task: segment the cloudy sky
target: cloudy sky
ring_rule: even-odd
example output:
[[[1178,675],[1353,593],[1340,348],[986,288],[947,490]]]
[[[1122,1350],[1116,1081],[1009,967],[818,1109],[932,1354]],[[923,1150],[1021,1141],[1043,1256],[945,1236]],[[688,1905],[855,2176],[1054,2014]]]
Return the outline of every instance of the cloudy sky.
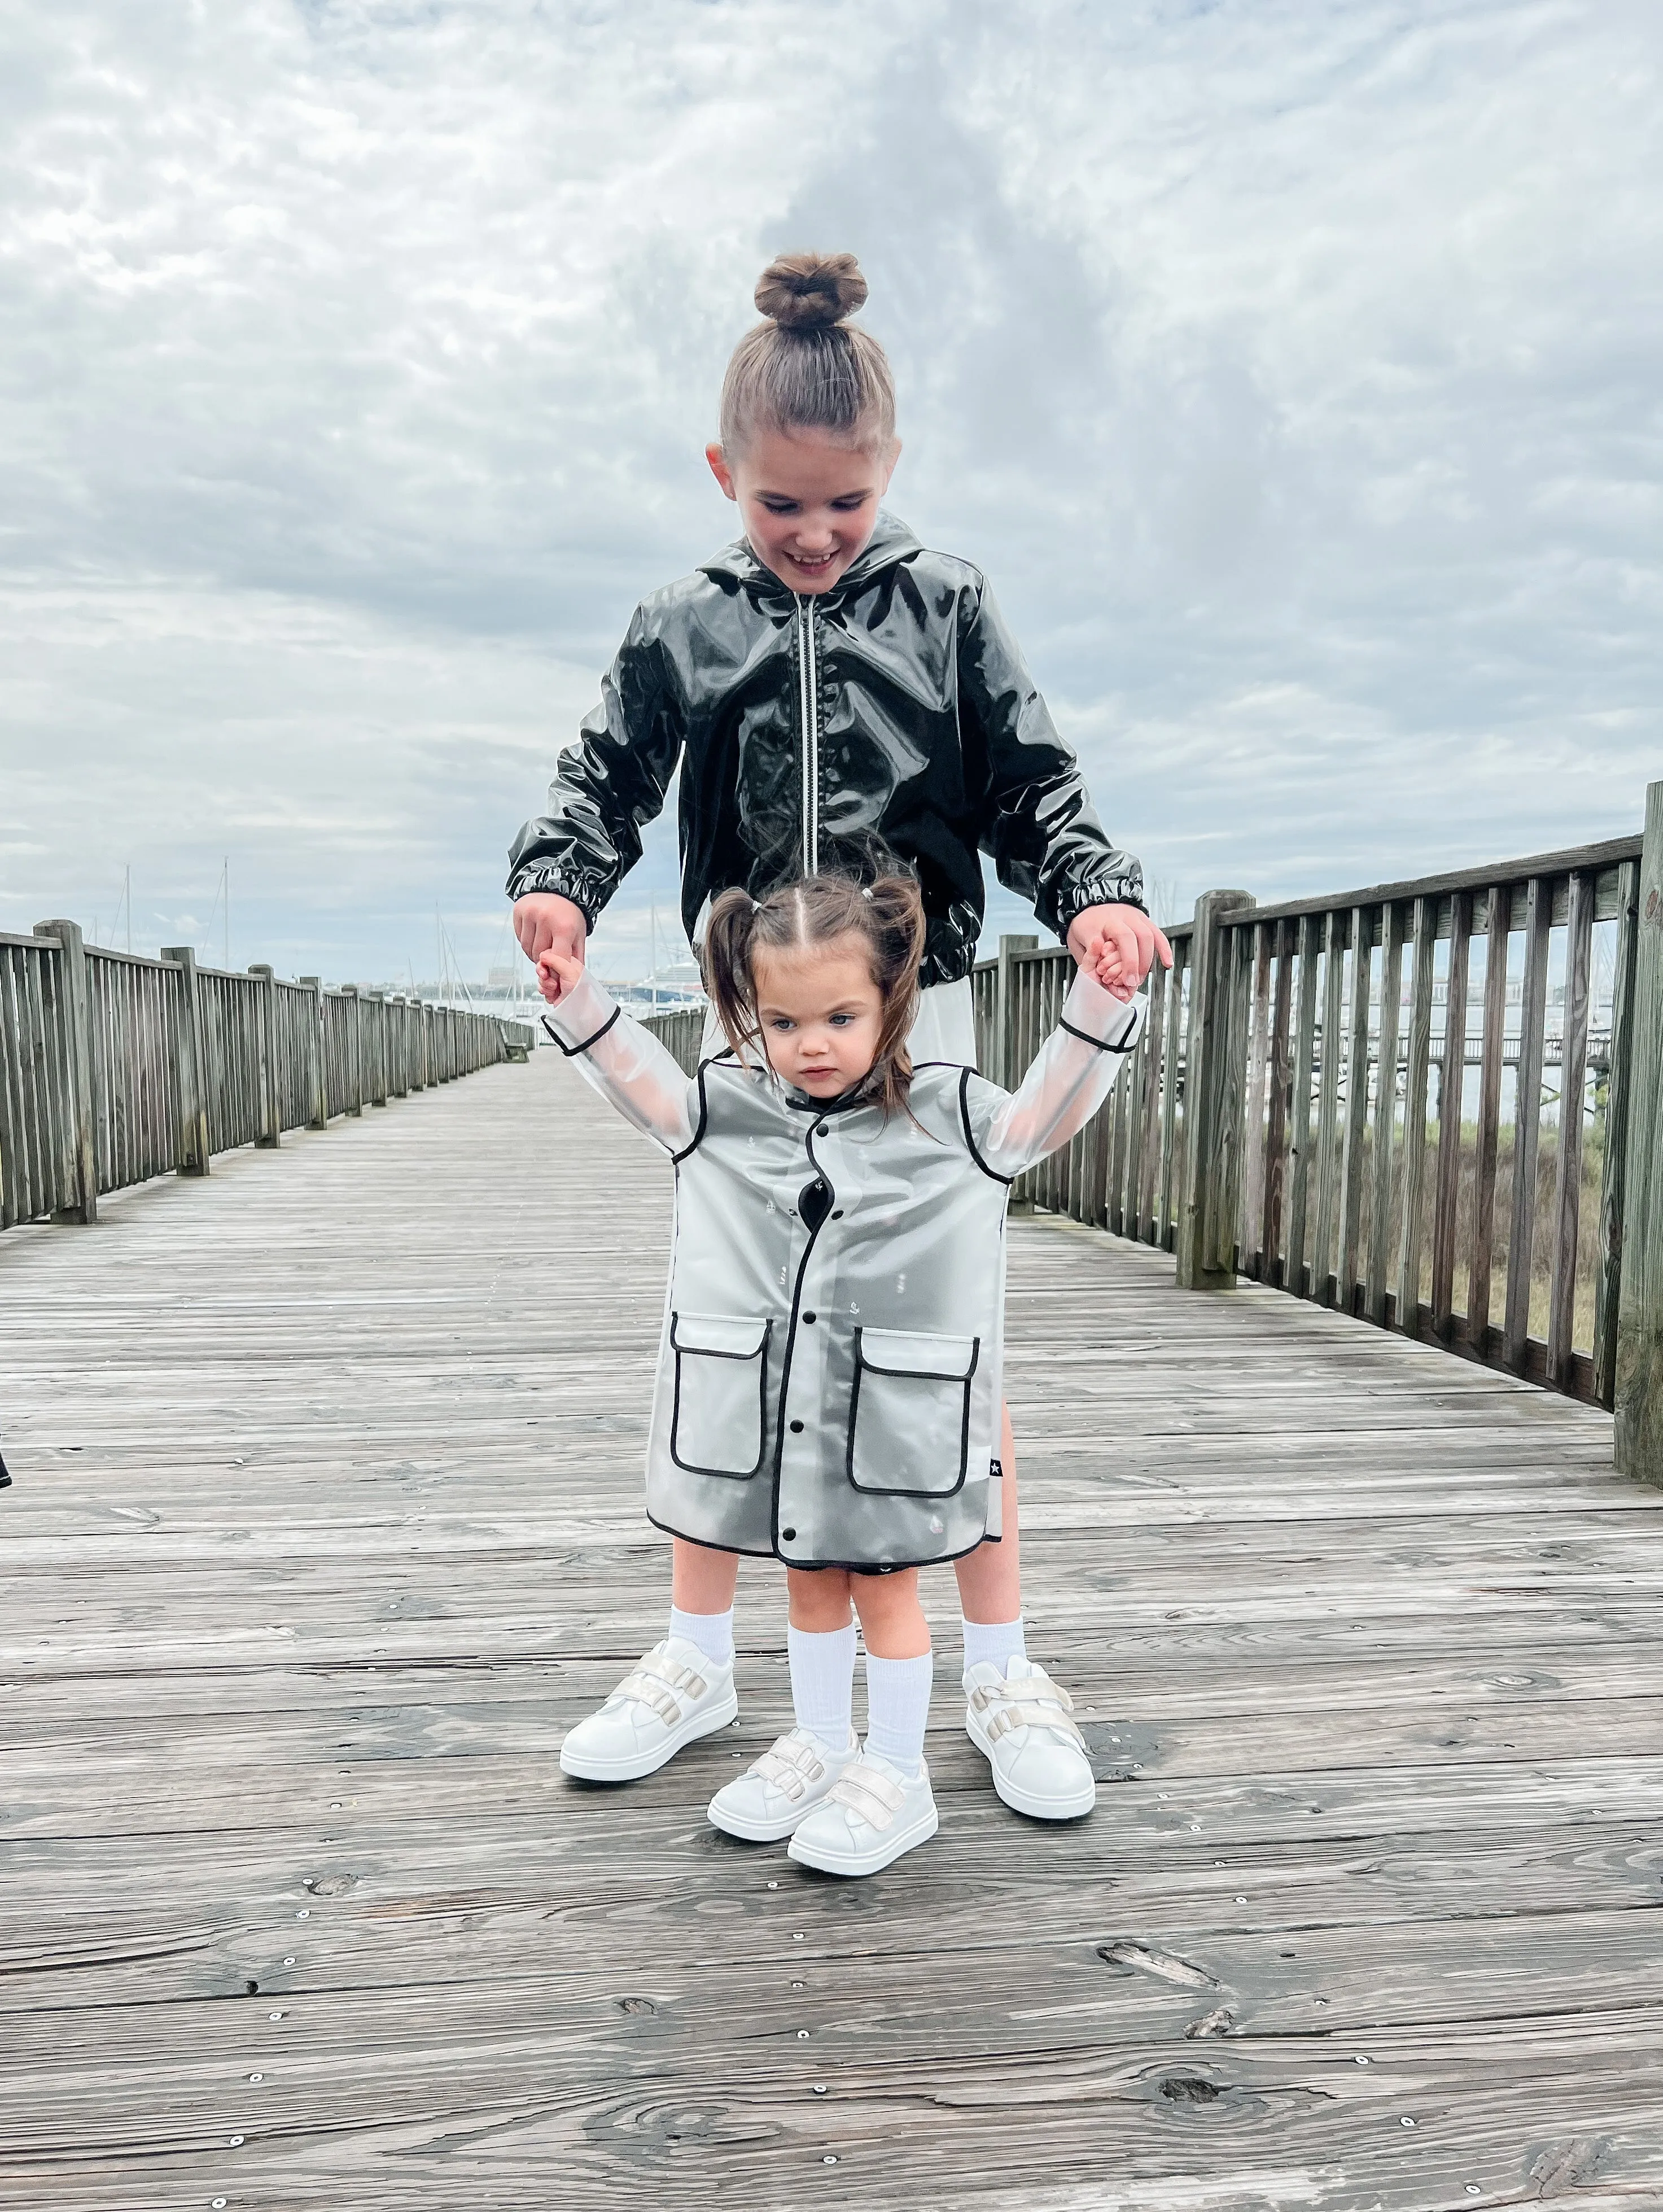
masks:
[[[809,245],[858,252],[900,380],[906,448],[890,501],[922,536],[986,568],[1114,830],[1175,908],[1210,884],[1312,892],[1632,830],[1663,757],[1663,11],[1638,0],[0,0],[0,929],[67,914],[109,935],[130,866],[134,944],[222,939],[215,889],[229,857],[232,961],[372,981],[434,974],[436,909],[470,973],[506,957],[502,861],[639,598],[725,540],[730,516],[702,463],[723,366],[769,253]],[[614,975],[645,967],[649,904],[674,900],[670,821],[604,925],[596,957]]]

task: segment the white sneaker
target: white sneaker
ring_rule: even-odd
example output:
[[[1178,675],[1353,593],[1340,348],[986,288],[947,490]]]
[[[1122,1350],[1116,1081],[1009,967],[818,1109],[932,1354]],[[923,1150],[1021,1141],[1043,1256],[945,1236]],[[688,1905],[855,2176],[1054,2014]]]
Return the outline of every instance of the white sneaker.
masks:
[[[1039,1820],[1068,1820],[1089,1813],[1096,1802],[1096,1784],[1080,1729],[1071,1717],[1072,1701],[1036,1662],[1012,1657],[1004,1674],[989,1662],[968,1670],[962,1679],[968,1700],[967,1727],[971,1740],[991,1762],[993,1784],[1000,1797],[1016,1810]]]
[[[597,1711],[576,1725],[565,1737],[560,1753],[560,1767],[569,1775],[590,1781],[623,1782],[642,1778],[665,1764],[689,1742],[726,1726],[737,1715],[732,1661],[719,1664],[690,1643],[677,1638],[653,1646]]]
[[[773,1842],[789,1837],[804,1818],[822,1802],[859,1754],[859,1740],[852,1736],[846,1750],[835,1753],[811,1731],[799,1727],[780,1738],[743,1773],[719,1791],[707,1808],[709,1821],[726,1833],[746,1841]]]
[[[926,1764],[921,1760],[919,1775],[908,1778],[885,1759],[864,1746],[818,1804],[795,1828],[787,1854],[798,1863],[842,1875],[860,1876],[877,1872],[938,1832],[938,1817]]]

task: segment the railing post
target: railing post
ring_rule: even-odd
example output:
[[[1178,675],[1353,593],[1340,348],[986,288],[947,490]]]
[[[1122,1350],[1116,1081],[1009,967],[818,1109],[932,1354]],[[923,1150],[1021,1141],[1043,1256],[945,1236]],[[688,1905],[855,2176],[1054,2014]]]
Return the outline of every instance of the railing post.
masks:
[[[307,1023],[308,1050],[307,1091],[309,1104],[307,1127],[325,1130],[328,1123],[327,1075],[325,1054],[323,988],[320,976],[300,976],[299,984],[311,994],[313,1003]]]
[[[361,1115],[364,1101],[362,1007],[356,985],[343,984],[340,994],[345,1011],[344,1074],[345,1114],[355,1117]]]
[[[161,957],[178,963],[180,970],[172,1049],[177,1096],[179,1141],[177,1171],[180,1176],[203,1176],[210,1172],[210,1135],[208,1109],[207,1060],[201,1011],[201,994],[193,946],[161,947]]]
[[[1648,786],[1640,875],[1627,1110],[1628,1120],[1615,1382],[1615,1461],[1619,1470],[1653,1484],[1663,1485],[1663,781]]]
[[[1037,950],[1039,940],[1035,934],[1001,935],[998,945],[995,1006],[995,1079],[1006,1090],[1015,1091],[1023,1073],[1015,1066],[1017,1042],[1016,1016],[1016,955]]]
[[[97,1162],[91,1001],[83,936],[78,924],[60,920],[37,924],[33,934],[59,943],[63,985],[61,1024],[64,1050],[64,1075],[70,1120],[67,1133],[74,1196],[71,1204],[55,1212],[54,1219],[92,1224],[97,1221]]]
[[[256,1046],[256,1091],[258,1115],[258,1131],[255,1141],[257,1148],[276,1148],[281,1144],[281,1115],[278,1084],[275,975],[270,963],[253,963],[246,972],[260,981],[255,1027]]]
[[[373,988],[363,994],[370,1037],[369,1074],[367,1096],[368,1103],[385,1109],[388,1103],[386,1055],[387,1009],[385,993]]]
[[[1230,1066],[1232,995],[1223,918],[1254,903],[1245,890],[1227,889],[1206,892],[1196,903],[1192,939],[1189,1026],[1185,1069],[1183,1205],[1176,1227],[1176,1284],[1187,1289],[1222,1289],[1234,1285],[1234,1213],[1230,1193],[1239,1189],[1239,1131],[1232,1121],[1230,1108],[1235,1074]]]
[[[401,994],[389,1000],[389,1089],[397,1097],[408,1097],[410,1085],[407,1001]]]

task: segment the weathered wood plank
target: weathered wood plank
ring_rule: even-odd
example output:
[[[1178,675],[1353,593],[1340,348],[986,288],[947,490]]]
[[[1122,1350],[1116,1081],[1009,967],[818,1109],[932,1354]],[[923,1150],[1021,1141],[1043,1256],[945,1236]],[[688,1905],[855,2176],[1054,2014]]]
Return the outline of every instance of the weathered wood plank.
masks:
[[[1264,1280],[1287,1286],[1290,1274],[1283,1247],[1288,1166],[1288,1123],[1290,1105],[1291,991],[1296,934],[1291,923],[1276,924],[1274,954],[1276,967],[1275,993],[1270,1039],[1262,1215],[1259,1231]]]
[[[1643,849],[1637,890],[1638,919],[1636,951],[1624,1197],[1624,1223],[1615,1381],[1617,1462],[1625,1472],[1651,1484],[1663,1484],[1663,781],[1648,787]]]
[[[1593,1351],[1595,1401],[1610,1408],[1614,1400],[1630,1095],[1633,1081],[1633,1025],[1638,925],[1639,864],[1626,862],[1619,872],[1620,898],[1613,979],[1611,1025],[1607,1053],[1605,1112]]]
[[[1430,1300],[1434,1328],[1442,1338],[1449,1334],[1453,1307],[1461,1159],[1462,1106],[1471,932],[1471,897],[1466,892],[1454,894],[1446,983],[1445,1015],[1439,1066],[1438,1133],[1435,1186]]]
[[[1514,1373],[1524,1370],[1529,1329],[1548,970],[1552,901],[1551,884],[1538,875],[1529,884],[1525,922],[1525,964],[1521,988],[1520,1058],[1515,1077],[1514,1143],[1503,1358]]]
[[[1174,943],[1174,960],[1168,988],[1165,1029],[1162,1050],[1161,1154],[1157,1234],[1150,1240],[1160,1249],[1170,1249],[1175,1239],[1176,1224],[1182,1203],[1183,1149],[1178,1113],[1180,1060],[1184,1050],[1186,992],[1185,980],[1189,966],[1189,938]]]
[[[1230,1062],[1234,1012],[1239,1001],[1234,985],[1235,932],[1227,920],[1252,901],[1244,891],[1223,890],[1206,893],[1198,902],[1193,933],[1182,1136],[1182,1192],[1175,1237],[1176,1279],[1187,1290],[1227,1287],[1234,1281],[1232,1258],[1237,1161],[1228,1136],[1239,1097],[1240,1078]]]
[[[1270,1052],[1271,983],[1275,930],[1256,923],[1252,931],[1248,1049],[1241,1126],[1241,1198],[1238,1237],[1243,1271],[1261,1276],[1269,1262],[1263,1236],[1266,1173],[1267,1122],[1265,1083]]]
[[[1581,847],[1464,868],[1427,878],[1372,885],[1323,896],[1265,905],[1265,918],[1274,920],[1325,915],[1332,908],[1405,902],[1424,896],[1442,908],[1443,926],[1439,933],[1447,936],[1451,898],[1458,894],[1484,891],[1494,882],[1518,889],[1533,877],[1563,879],[1575,869],[1611,883],[1612,902],[1605,919],[1615,915],[1615,876],[1621,863],[1639,859],[1641,839],[1631,836]]]
[[[1343,1054],[1344,952],[1347,940],[1347,916],[1336,909],[1326,915],[1323,929],[1323,1012],[1320,1037],[1320,1073],[1315,1146],[1317,1189],[1310,1296],[1320,1304],[1330,1304],[1336,1264],[1334,1249],[1339,1183],[1338,1133],[1338,1087]]]
[[[1587,877],[1578,872],[1571,876],[1566,943],[1563,1024],[1554,1218],[1555,1233],[1549,1297],[1548,1376],[1557,1386],[1564,1384],[1573,1349],[1583,1150],[1584,1106],[1589,1007],[1589,978],[1593,922],[1591,889]]]
[[[1346,1104],[1344,1130],[1336,1304],[1345,1313],[1352,1312],[1360,1270],[1361,1220],[1369,1102],[1370,984],[1376,921],[1373,909],[1358,906],[1350,915],[1350,981],[1345,1050]]]
[[[1162,1087],[1166,1072],[1163,1060],[1167,1001],[1170,983],[1169,971],[1157,963],[1150,979],[1150,1005],[1146,1030],[1139,1050],[1143,1125],[1140,1144],[1140,1177],[1134,1233],[1140,1242],[1159,1245],[1162,1241],[1157,1208],[1157,1194],[1166,1161],[1162,1139]]]
[[[98,1080],[87,958],[81,929],[72,921],[58,920],[37,926],[36,934],[57,940],[58,959],[33,971],[45,994],[50,992],[56,1018],[52,1025],[65,1111],[64,1122],[68,1171],[61,1209],[64,1215],[88,1224],[97,1220],[98,1179],[103,1090]]]
[[[1400,1327],[1417,1313],[1424,1237],[1423,1205],[1435,954],[1435,904],[1430,899],[1416,900],[1412,930],[1413,964],[1411,1014],[1407,1047],[1401,1190],[1401,1224],[1396,1299]]]
[[[1396,1096],[1404,939],[1404,908],[1389,901],[1382,909],[1381,1018],[1378,1040],[1378,1072],[1372,1171],[1369,1242],[1364,1310],[1375,1326],[1384,1326],[1390,1261],[1392,1224],[1393,1166],[1396,1144]]]
[[[1479,1332],[1489,1325],[1506,1011],[1508,939],[1505,895],[1501,886],[1491,886],[1486,896],[1486,946],[1483,1053],[1474,1177],[1474,1227],[1470,1260],[1466,1315],[1470,1329]]]

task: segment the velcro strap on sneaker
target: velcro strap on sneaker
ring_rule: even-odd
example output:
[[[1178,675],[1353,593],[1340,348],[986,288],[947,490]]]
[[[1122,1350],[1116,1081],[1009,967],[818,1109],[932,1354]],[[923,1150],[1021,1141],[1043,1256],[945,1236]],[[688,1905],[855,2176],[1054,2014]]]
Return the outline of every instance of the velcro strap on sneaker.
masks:
[[[1055,1703],[1066,1713],[1073,1711],[1073,1701],[1066,1691],[1047,1678],[1037,1679],[1029,1677],[1013,1683],[1003,1680],[984,1686],[979,1686],[970,1694],[969,1704],[977,1711],[1018,1698],[1029,1703]]]
[[[804,1795],[808,1786],[823,1778],[826,1768],[810,1746],[796,1736],[782,1737],[755,1762],[750,1770],[795,1801]]]
[[[904,1792],[883,1776],[872,1770],[856,1765],[839,1778],[828,1794],[830,1800],[841,1802],[880,1832],[891,1825],[894,1814],[905,1804]]]
[[[682,1717],[682,1708],[675,1692],[695,1699],[705,1693],[706,1681],[695,1670],[685,1665],[669,1662],[658,1653],[649,1653],[612,1694],[614,1699],[629,1699],[645,1705],[673,1728]]]
[[[1014,1682],[1001,1680],[974,1690],[969,1701],[974,1711],[985,1714],[993,1708],[986,1727],[989,1741],[997,1741],[1014,1729],[1025,1727],[1040,1728],[1067,1738],[1085,1747],[1080,1730],[1070,1717],[1074,1704],[1066,1691],[1046,1677],[1023,1677]]]
[[[1043,1729],[1071,1740],[1084,1748],[1084,1740],[1077,1724],[1058,1708],[1051,1705],[1025,1702],[1003,1703],[988,1723],[986,1732],[990,1741],[996,1741],[1011,1731],[1025,1727]]]

